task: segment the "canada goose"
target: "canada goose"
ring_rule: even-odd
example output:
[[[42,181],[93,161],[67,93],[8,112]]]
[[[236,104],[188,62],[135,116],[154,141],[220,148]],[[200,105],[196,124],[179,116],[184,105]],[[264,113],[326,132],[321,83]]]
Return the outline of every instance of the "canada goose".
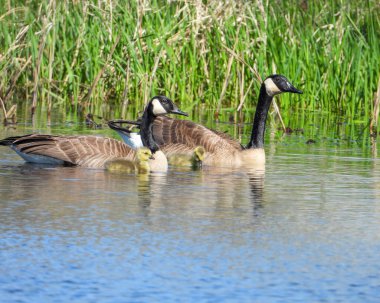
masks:
[[[265,163],[264,142],[265,125],[269,108],[274,96],[286,92],[302,94],[302,92],[294,87],[287,78],[281,75],[274,74],[266,78],[261,85],[258,102],[254,119],[250,141],[245,148],[237,141],[233,139],[228,135],[205,127],[190,121],[174,119],[164,116],[158,117],[154,122],[152,126],[152,134],[154,139],[164,153],[169,158],[174,154],[187,154],[189,157],[197,146],[203,146],[206,152],[203,161],[203,165],[234,167],[254,165]],[[111,121],[107,124],[119,133],[123,137],[127,137],[130,131],[120,126],[115,121]]]
[[[124,143],[110,138],[99,137],[95,136],[58,136],[48,135],[32,134],[27,136],[11,137],[0,140],[0,145],[9,146],[19,154],[25,161],[35,163],[55,164],[81,166],[91,168],[104,168],[106,162],[112,160],[121,158],[127,160],[136,161],[136,151]],[[183,112],[169,99],[163,96],[155,96],[147,105],[144,111],[140,128],[141,138],[145,145],[149,148],[153,155],[149,161],[150,171],[166,171],[168,166],[167,160],[164,154],[161,152],[151,133],[152,128],[152,124],[156,118],[161,115],[170,113],[184,115],[188,115]]]
[[[105,169],[110,172],[127,173],[138,173],[140,174],[149,173],[150,169],[149,162],[152,156],[152,152],[147,148],[139,148],[136,152],[136,160],[134,161],[128,160],[123,158],[119,158],[114,160],[107,161],[105,164]]]
[[[205,149],[201,146],[197,146],[194,150],[192,155],[190,156],[186,154],[172,154],[168,159],[168,161],[169,165],[178,166],[189,166],[193,169],[198,169],[202,167],[202,162],[204,159],[205,153]]]

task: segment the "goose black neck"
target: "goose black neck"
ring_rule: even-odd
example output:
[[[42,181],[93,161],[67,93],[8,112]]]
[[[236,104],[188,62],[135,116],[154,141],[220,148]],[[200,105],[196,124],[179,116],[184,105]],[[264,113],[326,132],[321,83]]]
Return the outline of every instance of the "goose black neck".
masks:
[[[261,86],[260,91],[259,98],[254,119],[253,125],[250,142],[248,143],[247,148],[252,148],[256,149],[264,147],[264,140],[266,120],[270,105],[274,97],[268,95],[266,90],[264,82]]]
[[[159,147],[155,141],[153,137],[153,133],[152,126],[153,128],[153,123],[156,117],[148,112],[148,110],[146,110],[143,115],[141,124],[140,129],[141,138],[144,146],[145,146],[150,149],[152,153],[154,153],[159,150]]]

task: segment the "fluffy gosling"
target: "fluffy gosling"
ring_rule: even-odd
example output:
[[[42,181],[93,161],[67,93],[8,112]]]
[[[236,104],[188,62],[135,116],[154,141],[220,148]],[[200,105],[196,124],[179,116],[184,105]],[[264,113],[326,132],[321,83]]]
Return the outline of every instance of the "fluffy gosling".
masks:
[[[129,173],[146,174],[150,172],[150,168],[149,161],[152,157],[152,152],[147,148],[141,148],[136,151],[136,157],[135,161],[132,161],[124,159],[117,159],[109,161],[105,164],[106,170],[110,172],[125,173]]]
[[[189,166],[194,170],[198,169],[202,167],[202,163],[205,157],[205,152],[206,152],[203,146],[197,146],[194,150],[191,156],[190,156],[186,154],[174,154],[168,157],[168,161],[169,165],[176,166]]]

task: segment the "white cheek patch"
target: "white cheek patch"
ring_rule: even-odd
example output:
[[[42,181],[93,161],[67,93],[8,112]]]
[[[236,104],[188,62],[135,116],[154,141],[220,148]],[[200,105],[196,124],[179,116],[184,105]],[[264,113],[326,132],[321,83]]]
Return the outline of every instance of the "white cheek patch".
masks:
[[[164,108],[161,103],[158,99],[154,99],[152,102],[153,110],[153,114],[156,115],[160,115],[167,114],[167,112]]]
[[[270,96],[274,96],[274,95],[282,93],[281,92],[281,91],[273,81],[271,78],[269,78],[264,81],[264,82],[267,94]]]

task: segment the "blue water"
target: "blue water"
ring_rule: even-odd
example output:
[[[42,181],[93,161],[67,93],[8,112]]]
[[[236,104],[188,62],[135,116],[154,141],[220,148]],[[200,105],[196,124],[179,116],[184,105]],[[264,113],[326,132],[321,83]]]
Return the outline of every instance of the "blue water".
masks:
[[[20,158],[9,149],[0,146],[0,302],[257,302],[380,302],[380,159],[360,155],[360,150],[313,146],[300,147],[296,137],[286,139],[286,144],[273,146],[268,142],[266,170],[257,172],[205,170],[196,172],[172,168],[168,174],[144,176],[124,175],[97,170],[57,167],[41,167],[24,164]]]

